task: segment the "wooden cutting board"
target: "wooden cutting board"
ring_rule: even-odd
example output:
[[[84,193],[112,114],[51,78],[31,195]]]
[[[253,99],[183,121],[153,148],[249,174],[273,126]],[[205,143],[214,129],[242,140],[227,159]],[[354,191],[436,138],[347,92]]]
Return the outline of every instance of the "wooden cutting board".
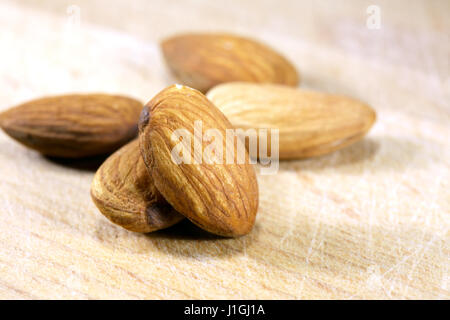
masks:
[[[35,97],[70,92],[105,92],[126,94],[146,101],[173,81],[161,60],[158,43],[162,37],[189,30],[218,30],[235,32],[262,40],[284,53],[301,70],[303,87],[351,95],[370,103],[377,110],[378,122],[364,140],[344,150],[315,159],[282,162],[277,175],[259,176],[260,207],[254,230],[247,236],[236,239],[221,239],[204,234],[187,222],[167,230],[146,235],[132,233],[112,224],[97,211],[89,196],[90,182],[101,159],[77,161],[54,161],[24,148],[0,132],[0,298],[158,298],[273,299],[334,298],[348,299],[385,298],[449,298],[450,125],[449,38],[449,1],[377,1],[380,11],[380,29],[367,28],[367,1],[324,2],[296,1],[226,1],[184,1],[180,4],[164,1],[137,1],[112,4],[108,1],[2,1],[0,5],[0,110]]]

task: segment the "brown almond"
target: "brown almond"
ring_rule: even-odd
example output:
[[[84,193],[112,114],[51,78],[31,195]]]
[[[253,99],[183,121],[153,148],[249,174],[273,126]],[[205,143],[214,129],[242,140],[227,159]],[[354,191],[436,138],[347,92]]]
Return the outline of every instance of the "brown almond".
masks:
[[[343,148],[361,139],[372,126],[376,118],[375,111],[368,105],[355,99],[345,96],[293,88],[279,85],[241,83],[237,82],[220,85],[210,90],[207,96],[228,118],[236,128],[249,129],[279,129],[279,159],[291,159],[318,156]],[[268,148],[270,153],[270,142]]]
[[[102,94],[74,94],[49,97],[33,100],[10,109],[0,114],[0,127],[11,137],[26,146],[48,156],[75,158],[90,156],[112,152],[137,135],[137,123],[143,104],[135,99],[122,96]]]
[[[239,164],[235,161],[208,164],[206,160],[195,163],[192,159],[194,152],[190,154],[191,163],[182,162],[178,164],[174,162],[171,153],[180,141],[172,137],[174,131],[178,129],[187,131],[193,138],[191,144],[186,150],[191,150],[198,137],[194,135],[195,121],[202,121],[203,132],[210,129],[216,129],[225,137],[226,129],[232,128],[231,124],[223,114],[200,92],[186,86],[174,85],[165,89],[158,94],[144,107],[139,125],[139,137],[142,156],[153,178],[157,188],[165,198],[174,208],[200,227],[212,233],[224,236],[239,236],[250,232],[254,224],[258,206],[258,189],[256,177],[253,166],[248,162],[248,155],[244,146],[245,160],[244,164]],[[227,148],[234,148],[235,145],[223,143],[224,155]],[[203,151],[208,143],[203,140],[201,144]]]
[[[172,208],[157,190],[149,173],[148,173],[140,153],[138,140],[136,139],[121,148],[108,158],[97,171],[91,186],[91,196],[95,204],[103,215],[111,221],[131,231],[144,233],[170,227],[184,218]]]
[[[298,85],[299,77],[295,67],[285,58],[274,50],[259,42],[246,38],[229,34],[211,34],[194,33],[175,36],[164,40],[161,45],[165,59],[171,71],[181,83],[204,92],[217,84],[234,81],[244,81],[260,83],[276,83],[294,86]]]

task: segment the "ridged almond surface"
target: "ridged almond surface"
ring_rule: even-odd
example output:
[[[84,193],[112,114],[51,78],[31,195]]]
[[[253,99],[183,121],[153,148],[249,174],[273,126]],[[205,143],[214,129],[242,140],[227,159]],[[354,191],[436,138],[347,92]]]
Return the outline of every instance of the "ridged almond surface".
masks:
[[[47,97],[30,101],[8,110],[0,114],[0,127],[10,136],[19,142],[46,155],[60,157],[76,158],[112,152],[137,135],[137,123],[143,104],[135,99],[122,96],[102,94],[73,94],[59,96]]]
[[[357,141],[363,137],[375,122],[376,116],[375,111],[368,105],[355,99],[340,95],[297,89],[279,85],[239,83],[239,82],[220,85],[210,90],[207,96],[228,118],[236,128],[249,129],[279,129],[279,159],[291,159],[318,156],[340,149]]]
[[[140,232],[150,232],[172,226],[184,218],[172,208],[157,190],[149,173],[143,161],[140,153],[138,140],[136,139],[121,148],[108,158],[97,171],[91,186],[91,196],[95,204],[103,215],[113,222],[131,231]]]
[[[175,129],[186,129],[192,138],[190,147],[186,142],[186,150],[193,149],[194,141],[199,141],[194,135],[194,121],[202,121],[203,133],[210,129],[216,129],[225,138],[225,130],[233,127],[227,119],[201,92],[185,86],[175,85],[167,88],[158,94],[144,107],[139,125],[139,134],[141,153],[158,189],[165,198],[174,208],[200,227],[212,233],[224,236],[239,236],[250,232],[254,224],[258,206],[258,187],[254,169],[248,160],[248,155],[244,146],[245,158],[244,164],[239,164],[234,161],[230,163],[212,163],[208,165],[204,158],[199,164],[182,162],[178,165],[172,160],[171,152],[180,141],[171,137]],[[221,140],[224,156],[227,147],[235,149],[234,145],[227,144]],[[202,141],[202,149],[211,142]]]
[[[260,83],[275,83],[296,86],[300,80],[295,68],[288,60],[271,48],[257,41],[242,37],[229,34],[197,34],[193,33],[174,36],[163,41],[161,45],[165,59],[170,69],[180,82],[203,92],[218,84],[233,81],[244,81]]]

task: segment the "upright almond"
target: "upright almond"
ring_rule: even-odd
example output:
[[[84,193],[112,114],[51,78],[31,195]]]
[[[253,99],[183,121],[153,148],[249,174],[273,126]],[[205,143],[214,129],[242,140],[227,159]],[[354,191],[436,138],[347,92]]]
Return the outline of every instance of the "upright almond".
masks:
[[[323,155],[342,148],[351,144],[362,138],[372,126],[376,118],[374,110],[366,104],[355,99],[345,96],[291,88],[286,86],[263,84],[253,84],[236,82],[217,86],[208,92],[207,96],[229,119],[236,128],[249,129],[279,129],[279,159],[293,159]]]
[[[271,48],[257,41],[229,34],[192,34],[174,36],[162,41],[162,50],[166,61],[170,69],[180,82],[204,92],[217,84],[234,81],[244,81],[262,83],[276,83],[295,86],[299,83],[299,77],[295,68],[288,60]]]
[[[183,216],[176,212],[167,202],[157,190],[149,173],[148,173],[140,153],[138,140],[136,139],[118,150],[105,161],[96,173],[91,186],[91,195],[94,202],[102,214],[111,221],[131,231],[140,232],[149,232],[169,227],[183,219]]]
[[[175,85],[167,88],[158,94],[144,107],[139,125],[139,135],[141,151],[144,161],[149,169],[157,188],[169,203],[177,210],[203,229],[216,234],[226,236],[238,236],[248,233],[253,227],[258,206],[258,187],[254,169],[248,160],[248,155],[244,147],[245,157],[244,163],[240,164],[236,161],[229,163],[220,158],[211,163],[212,158],[205,158],[206,152],[196,160],[195,144],[199,143],[203,152],[209,143],[199,137],[195,132],[196,121],[200,121],[203,129],[200,136],[210,130],[216,130],[222,137],[226,137],[226,129],[232,129],[231,124],[223,114],[202,94],[198,91],[185,86]],[[180,142],[174,134],[176,129],[187,133],[186,140],[181,141],[186,147],[183,152],[183,157],[188,160],[177,163],[173,158],[172,153]],[[224,150],[236,147],[227,143],[223,141],[218,141]]]
[[[10,109],[0,114],[0,127],[10,136],[19,142],[43,154],[51,156],[75,158],[107,153],[115,150],[137,135],[137,123],[143,104],[135,99],[122,96],[102,94],[73,94],[43,98],[31,101]]]

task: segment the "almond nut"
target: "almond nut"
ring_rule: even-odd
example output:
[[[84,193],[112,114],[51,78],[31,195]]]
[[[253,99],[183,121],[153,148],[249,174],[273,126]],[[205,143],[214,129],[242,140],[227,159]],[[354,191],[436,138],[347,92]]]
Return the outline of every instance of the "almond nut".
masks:
[[[291,159],[317,156],[329,153],[349,145],[361,139],[372,126],[376,118],[376,113],[371,107],[364,103],[352,98],[340,95],[323,93],[279,85],[242,83],[235,82],[220,85],[210,90],[207,96],[228,118],[235,127],[245,130],[250,129],[279,129],[279,159]],[[270,151],[270,142],[268,146]]]
[[[165,89],[158,94],[144,107],[139,124],[139,137],[142,156],[153,178],[156,187],[170,204],[178,211],[200,227],[212,233],[224,236],[239,236],[250,232],[254,223],[258,206],[258,187],[254,169],[248,160],[248,155],[244,146],[245,158],[245,163],[227,162],[208,164],[205,160],[198,163],[174,163],[171,153],[179,141],[173,138],[173,132],[178,129],[187,130],[193,138],[193,144],[199,141],[195,134],[194,121],[202,121],[203,132],[210,129],[218,130],[224,138],[226,129],[232,128],[231,124],[223,114],[200,92],[186,86],[174,85]],[[224,148],[235,148],[235,145],[226,144]],[[202,141],[202,150],[208,144]],[[191,143],[188,149],[193,148]]]
[[[138,140],[137,139],[124,146],[109,157],[101,166],[96,173],[91,186],[91,196],[95,204],[103,215],[111,221],[131,231],[140,232],[149,232],[169,227],[183,219],[184,217],[175,211],[167,202],[157,190],[150,175],[148,173],[140,153]]]
[[[216,85],[221,83],[235,81],[244,81],[262,83],[276,83],[294,86],[298,85],[299,77],[295,68],[288,60],[272,49],[265,45],[256,41],[238,36],[227,34],[197,34],[193,33],[175,36],[164,40],[161,45],[165,59],[170,69],[180,82],[203,92]]]
[[[127,97],[103,94],[74,94],[42,98],[31,101],[10,109],[0,114],[0,127],[10,136],[24,145],[48,156],[76,158],[107,153],[115,150],[137,135],[137,122],[143,106],[141,102]]]

